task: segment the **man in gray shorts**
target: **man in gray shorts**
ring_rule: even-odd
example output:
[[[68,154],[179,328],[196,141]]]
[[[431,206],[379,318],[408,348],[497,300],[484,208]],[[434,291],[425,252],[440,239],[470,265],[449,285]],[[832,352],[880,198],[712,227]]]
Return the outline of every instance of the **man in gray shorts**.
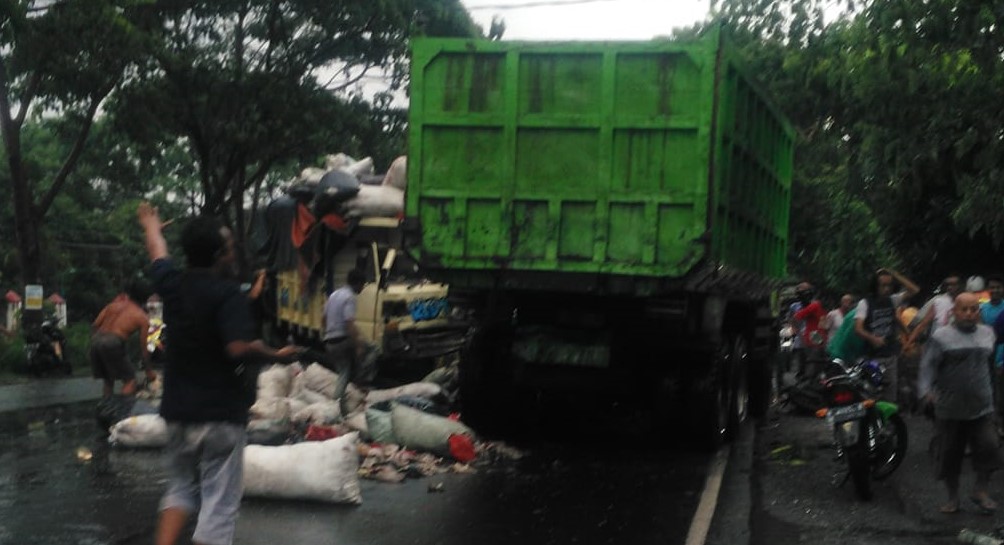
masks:
[[[161,501],[156,537],[157,545],[175,544],[192,513],[199,515],[192,540],[196,545],[230,545],[233,539],[242,492],[243,459],[249,408],[255,399],[256,363],[267,360],[292,361],[301,351],[291,345],[276,351],[255,338],[249,303],[234,278],[234,254],[231,233],[218,219],[204,216],[191,220],[182,231],[182,244],[188,267],[183,271],[176,268],[169,257],[158,214],[148,203],[142,203],[137,211],[139,223],[144,229],[146,246],[152,262],[150,269],[156,291],[164,303],[164,321],[171,332],[164,369],[164,386],[160,414],[168,422],[168,443],[165,450],[168,488]]]

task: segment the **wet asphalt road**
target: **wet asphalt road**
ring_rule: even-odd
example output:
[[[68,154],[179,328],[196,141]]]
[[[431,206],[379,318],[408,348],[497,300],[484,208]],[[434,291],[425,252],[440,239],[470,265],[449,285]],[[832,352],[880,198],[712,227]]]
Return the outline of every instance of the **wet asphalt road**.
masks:
[[[524,437],[514,444],[527,454],[522,460],[480,468],[477,474],[449,474],[391,484],[362,480],[363,505],[346,506],[307,502],[244,500],[235,543],[250,545],[283,543],[336,544],[620,544],[683,544],[703,486],[709,457],[699,453],[653,447],[643,433],[623,433],[619,422],[604,422],[579,414],[575,422],[560,418],[547,420],[554,432]],[[45,544],[152,544],[156,507],[164,485],[159,451],[110,449],[99,436],[93,420],[93,401],[0,413],[0,545]],[[93,454],[89,461],[77,456],[81,447]],[[443,483],[443,492],[429,492],[429,485]]]

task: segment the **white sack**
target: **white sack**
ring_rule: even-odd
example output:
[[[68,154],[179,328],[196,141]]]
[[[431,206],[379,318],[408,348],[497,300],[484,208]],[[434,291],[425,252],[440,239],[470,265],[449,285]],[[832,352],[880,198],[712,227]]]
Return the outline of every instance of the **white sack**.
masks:
[[[275,364],[266,368],[262,369],[257,378],[257,400],[283,398],[289,396],[292,384],[293,375],[291,374],[290,369],[283,365]]]
[[[351,429],[359,433],[362,438],[366,440],[370,440],[371,436],[368,429],[368,423],[365,411],[357,411],[346,416],[343,421],[344,424]]]
[[[300,387],[302,388],[297,392],[293,398],[301,401],[309,405],[331,400],[326,396],[319,392],[313,391],[309,389]],[[302,380],[298,382],[302,387]]]
[[[298,183],[303,183],[313,185],[317,185],[326,172],[325,169],[314,167],[308,167],[302,170],[297,180]]]
[[[316,425],[329,425],[340,420],[341,414],[339,403],[333,400],[325,400],[307,406],[294,413],[291,419],[294,422],[305,422]]]
[[[374,404],[404,396],[410,396],[430,399],[441,393],[442,387],[438,384],[427,382],[416,382],[389,389],[379,390],[372,390],[367,394],[365,399],[368,404]]]
[[[345,399],[344,403],[347,411],[350,414],[355,412],[363,406],[365,402],[365,394],[352,384],[350,383],[345,393]]]
[[[332,371],[317,363],[313,363],[306,368],[303,373],[297,376],[296,380],[300,382],[300,388],[322,394],[328,399],[332,398],[337,380],[338,375]]]
[[[325,170],[343,169],[357,162],[356,159],[343,153],[339,153],[335,154],[330,154],[325,157]]]
[[[311,405],[311,403],[306,402],[299,398],[294,398],[290,397],[292,398],[287,398],[289,405],[290,415],[294,415]]]
[[[343,436],[320,442],[305,442],[292,445],[274,446],[248,445],[244,451],[244,495],[248,497],[303,499],[342,503],[360,504],[362,500],[358,478],[359,458],[356,443],[358,434],[350,433]]]
[[[249,412],[252,418],[259,419],[268,419],[273,420],[288,419],[291,413],[290,400],[287,398],[275,398],[271,399],[259,399],[250,407]]]
[[[449,436],[455,434],[466,434],[475,438],[474,432],[461,422],[423,412],[394,402],[391,412],[391,418],[393,429],[393,433],[399,444],[407,448],[429,452],[444,456],[449,455]]]
[[[389,186],[404,191],[407,183],[407,175],[406,170],[407,156],[400,156],[393,161],[383,180],[382,185]]]
[[[295,381],[300,383],[295,385],[293,389],[298,392],[296,396],[301,396],[303,389],[322,394],[328,399],[333,399],[336,384],[338,375],[320,364],[314,363],[307,367],[304,372],[297,376]],[[356,410],[364,400],[365,396],[356,386],[350,383],[347,388],[345,395],[347,408],[350,413]]]
[[[374,163],[372,157],[366,157],[360,160],[340,168],[358,178],[365,175],[371,175],[374,171]]]
[[[166,422],[161,416],[154,414],[144,414],[146,415],[131,416],[115,424],[110,428],[109,443],[117,446],[132,447],[162,447],[166,445],[168,437]]]
[[[404,199],[404,191],[389,185],[379,185],[375,186],[361,185],[359,193],[344,203],[345,217],[395,217],[403,213]]]

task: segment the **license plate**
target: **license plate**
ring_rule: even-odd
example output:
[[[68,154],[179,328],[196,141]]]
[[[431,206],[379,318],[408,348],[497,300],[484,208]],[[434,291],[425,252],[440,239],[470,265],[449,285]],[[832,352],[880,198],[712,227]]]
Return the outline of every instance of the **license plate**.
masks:
[[[827,413],[827,419],[834,424],[845,422],[851,420],[863,418],[866,414],[866,410],[862,403],[849,406],[830,408]]]

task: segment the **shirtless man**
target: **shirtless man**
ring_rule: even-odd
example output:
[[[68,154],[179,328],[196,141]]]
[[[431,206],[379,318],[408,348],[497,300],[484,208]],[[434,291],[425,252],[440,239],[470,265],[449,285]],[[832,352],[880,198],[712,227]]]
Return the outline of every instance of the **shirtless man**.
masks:
[[[151,366],[149,353],[146,349],[149,320],[145,311],[126,293],[121,293],[101,311],[93,323],[90,351],[90,357],[94,378],[104,380],[103,396],[108,397],[112,395],[115,380],[122,380],[121,395],[130,396],[136,392],[136,370],[127,357],[126,341],[133,332],[138,332],[143,366],[148,382],[157,378]]]

